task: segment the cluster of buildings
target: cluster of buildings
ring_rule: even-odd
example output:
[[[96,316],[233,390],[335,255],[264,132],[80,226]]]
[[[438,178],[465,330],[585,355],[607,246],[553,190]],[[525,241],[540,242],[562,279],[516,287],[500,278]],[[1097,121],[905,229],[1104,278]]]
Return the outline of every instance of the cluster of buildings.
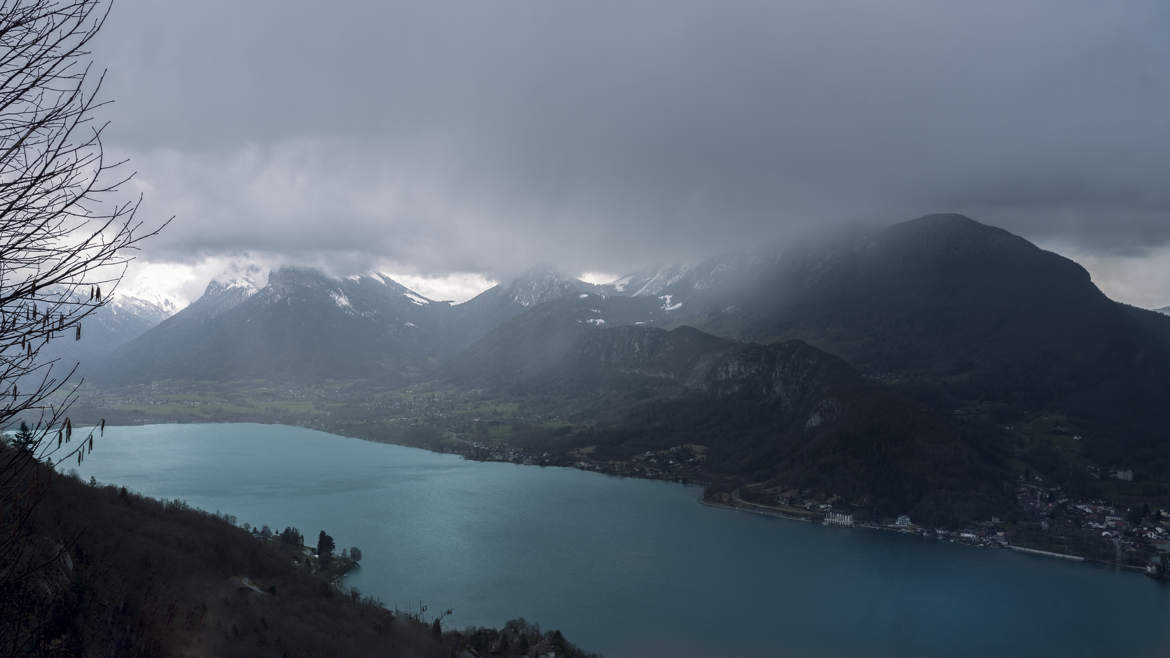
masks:
[[[547,451],[540,455],[531,453],[499,443],[488,443],[473,441],[470,445],[470,451],[463,454],[464,457],[480,461],[490,461],[505,462],[528,465],[552,465]]]
[[[1092,560],[1109,562],[1133,568],[1144,568],[1153,561],[1161,562],[1161,556],[1170,551],[1170,511],[1147,506],[1126,508],[1105,500],[1093,499],[1077,499],[1066,494],[1061,487],[1049,484],[1039,475],[1020,482],[1017,488],[1017,500],[1024,515],[1024,521],[1029,522],[1051,537],[1051,542],[1070,546],[1069,551]],[[1132,469],[1110,469],[1101,475],[1123,481],[1133,481]]]

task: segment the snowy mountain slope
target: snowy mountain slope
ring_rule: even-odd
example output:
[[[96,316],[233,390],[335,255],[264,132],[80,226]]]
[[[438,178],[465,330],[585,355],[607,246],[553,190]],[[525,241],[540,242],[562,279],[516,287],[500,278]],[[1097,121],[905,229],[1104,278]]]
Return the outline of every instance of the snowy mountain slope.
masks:
[[[529,270],[512,280],[498,285],[463,303],[454,305],[450,325],[450,346],[453,353],[470,345],[504,323],[534,307],[564,299],[578,298],[582,295],[604,295],[604,288],[567,276],[548,266],[538,266]]]
[[[56,360],[59,365],[53,369],[55,374],[61,374],[79,363],[79,372],[86,373],[100,360],[160,323],[170,315],[170,310],[149,301],[115,292],[109,299],[106,304],[93,312],[82,321],[80,340],[76,340],[73,334],[59,336],[47,344],[41,351],[41,362]],[[50,297],[55,293],[51,287],[47,292]]]
[[[451,312],[448,304],[428,299],[381,274],[374,273],[339,279],[306,268],[281,268],[270,273],[266,284],[259,288],[247,280],[213,281],[202,296],[181,312],[121,349],[111,363],[109,379],[122,382],[138,382],[172,378],[176,379],[373,377],[397,379],[424,368],[442,356],[445,317]]]
[[[212,379],[250,377],[374,377],[395,380],[420,376],[513,318],[551,304],[576,321],[595,326],[662,323],[679,304],[668,296],[629,297],[609,294],[607,289],[561,274],[549,266],[536,267],[461,304],[434,301],[376,271],[337,279],[308,268],[284,268],[272,271],[263,287],[246,280],[213,281],[202,297],[120,351],[110,369],[112,378],[122,382],[141,382],[164,378]]]
[[[662,293],[665,289],[686,276],[689,268],[681,265],[659,265],[652,268],[629,274],[602,286],[603,290],[610,294],[634,297],[645,296],[656,296]]]

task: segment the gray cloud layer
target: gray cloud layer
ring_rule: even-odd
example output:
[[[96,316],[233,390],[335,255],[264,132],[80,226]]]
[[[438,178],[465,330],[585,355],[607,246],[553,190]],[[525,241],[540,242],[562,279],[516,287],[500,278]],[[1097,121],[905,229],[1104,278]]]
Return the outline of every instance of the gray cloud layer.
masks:
[[[567,268],[621,271],[646,261],[691,259],[766,237],[842,221],[892,221],[934,211],[961,211],[1039,240],[1059,241],[1088,252],[1133,254],[1170,240],[1170,2],[1061,0],[942,2],[936,0],[739,2],[382,2],[119,0],[96,56],[110,68],[112,146],[133,156],[150,212],[180,218],[151,248],[151,258],[182,260],[242,250],[353,265],[387,259],[420,272],[500,272],[534,260],[559,262]]]

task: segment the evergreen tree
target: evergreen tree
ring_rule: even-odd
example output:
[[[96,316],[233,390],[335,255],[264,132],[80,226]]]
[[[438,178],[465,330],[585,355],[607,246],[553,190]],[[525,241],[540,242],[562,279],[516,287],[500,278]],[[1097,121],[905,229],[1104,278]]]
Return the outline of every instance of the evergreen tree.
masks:
[[[12,442],[13,447],[22,452],[27,453],[31,453],[36,447],[37,439],[26,423],[22,421],[19,430],[15,435]]]
[[[327,566],[331,560],[335,544],[333,538],[322,530],[319,534],[317,550],[321,566]]]
[[[303,536],[298,529],[290,526],[285,528],[280,534],[280,540],[285,543],[298,547],[303,545]]]

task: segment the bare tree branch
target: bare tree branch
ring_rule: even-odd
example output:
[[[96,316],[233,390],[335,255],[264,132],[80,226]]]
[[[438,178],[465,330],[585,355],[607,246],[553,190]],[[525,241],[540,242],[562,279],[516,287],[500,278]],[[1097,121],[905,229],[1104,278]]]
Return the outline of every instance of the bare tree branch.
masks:
[[[78,382],[71,382],[76,366],[64,370],[53,360],[39,359],[42,348],[51,341],[79,339],[86,318],[109,301],[140,243],[166,225],[147,230],[136,217],[140,201],[117,200],[119,187],[134,176],[122,170],[125,162],[108,162],[101,139],[106,124],[95,124],[95,113],[107,103],[99,98],[105,72],[95,73],[88,48],[109,15],[111,4],[105,0],[1,0],[0,5],[0,428],[9,428],[18,419],[29,422],[34,439],[25,449],[0,451],[0,585],[29,571],[17,540],[35,507],[42,487],[34,463],[61,464],[84,459],[105,427],[75,430],[67,412],[77,396]]]

